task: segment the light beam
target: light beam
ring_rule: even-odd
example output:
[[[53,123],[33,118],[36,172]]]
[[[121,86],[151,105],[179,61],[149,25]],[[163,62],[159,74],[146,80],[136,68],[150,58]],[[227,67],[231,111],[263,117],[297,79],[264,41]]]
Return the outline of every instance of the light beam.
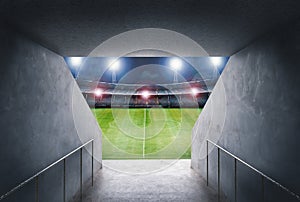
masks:
[[[172,58],[170,62],[170,66],[175,70],[177,71],[177,70],[181,69],[182,65],[182,60],[178,58]]]
[[[194,88],[192,88],[191,91],[192,95],[194,96],[198,94],[198,89]]]
[[[73,66],[80,66],[82,62],[82,58],[80,57],[72,57],[71,56],[70,61]]]
[[[147,99],[147,97],[148,99],[150,95],[148,91],[143,91],[142,94],[143,98]]]
[[[221,65],[222,61],[222,57],[210,57],[210,59],[213,65],[217,67],[217,66]]]
[[[103,90],[98,88],[94,90],[94,93],[96,97],[98,97],[102,95]]]

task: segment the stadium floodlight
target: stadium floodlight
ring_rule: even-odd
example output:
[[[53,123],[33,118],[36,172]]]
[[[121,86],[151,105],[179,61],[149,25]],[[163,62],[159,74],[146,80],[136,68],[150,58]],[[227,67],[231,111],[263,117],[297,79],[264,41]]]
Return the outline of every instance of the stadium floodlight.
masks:
[[[181,69],[182,65],[182,60],[178,58],[172,58],[170,62],[170,66],[176,71],[180,69]]]
[[[120,65],[120,61],[115,59],[111,60],[110,60],[109,64],[109,68],[112,72],[112,83],[116,83],[117,79],[116,76],[116,71],[119,69]]]
[[[71,56],[70,61],[73,66],[80,66],[82,62],[82,57],[72,57]]]
[[[196,88],[192,88],[191,91],[192,95],[194,96],[198,94],[198,90]]]
[[[150,95],[148,91],[143,91],[142,94],[143,98],[147,99],[147,97],[148,99]]]
[[[103,89],[96,88],[94,91],[95,96],[97,97],[101,96],[103,91],[101,90]]]
[[[110,70],[115,71],[117,71],[119,69],[120,65],[120,61],[118,60],[114,60],[110,62],[110,68],[109,66]]]
[[[213,65],[216,66],[217,66],[221,65],[222,61],[222,57],[210,57],[210,59]]]
[[[173,82],[176,83],[178,82],[177,71],[177,70],[181,69],[182,65],[182,60],[178,58],[172,58],[170,61],[170,65],[171,67],[174,71],[174,77]]]

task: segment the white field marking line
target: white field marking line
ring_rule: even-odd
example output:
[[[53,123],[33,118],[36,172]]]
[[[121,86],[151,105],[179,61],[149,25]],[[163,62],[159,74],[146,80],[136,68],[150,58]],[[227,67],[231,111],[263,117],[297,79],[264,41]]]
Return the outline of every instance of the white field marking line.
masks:
[[[144,133],[143,148],[143,159],[145,156],[145,147],[146,133],[146,109],[144,109]]]

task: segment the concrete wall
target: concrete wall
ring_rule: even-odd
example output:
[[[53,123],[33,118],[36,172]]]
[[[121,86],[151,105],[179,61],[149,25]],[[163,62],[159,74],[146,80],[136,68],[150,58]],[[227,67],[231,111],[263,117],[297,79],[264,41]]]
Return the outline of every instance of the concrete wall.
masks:
[[[193,130],[192,157],[192,167],[206,179],[206,138],[210,139],[220,145],[293,191],[300,194],[300,180],[299,173],[300,167],[299,148],[300,138],[299,134],[300,128],[300,78],[300,64],[299,60],[300,50],[300,31],[299,21],[271,31],[231,57],[225,69],[213,91]],[[238,190],[237,197],[238,201],[260,201],[262,192],[261,185],[261,177],[238,162],[237,167],[237,186]],[[234,160],[221,152],[220,159],[220,169],[221,189],[230,201],[234,201]],[[265,195],[266,201],[294,201],[288,195],[269,182],[265,182]],[[209,185],[217,189],[217,150],[209,144]]]
[[[77,85],[67,67],[62,57],[31,41],[1,23],[0,28],[0,77],[0,126],[1,130],[0,153],[0,196],[12,188],[79,146],[91,138],[95,138],[95,152],[97,159],[95,163],[95,171],[101,167],[101,132]],[[63,201],[63,164],[59,163],[48,171],[40,176],[39,187],[40,201]],[[80,162],[79,153],[75,153],[66,160],[67,199],[70,201],[79,188],[79,182]],[[35,183],[31,182],[3,201],[34,201],[35,193]],[[83,152],[83,176],[85,182],[91,175],[91,158],[90,154],[91,144]]]

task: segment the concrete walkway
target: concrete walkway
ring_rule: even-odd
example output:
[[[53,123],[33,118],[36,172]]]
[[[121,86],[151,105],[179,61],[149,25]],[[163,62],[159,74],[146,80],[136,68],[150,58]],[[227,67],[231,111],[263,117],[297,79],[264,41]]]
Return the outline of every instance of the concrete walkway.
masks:
[[[190,167],[190,160],[180,160],[170,165],[170,161],[158,160],[117,160],[115,161],[103,161],[103,169],[96,174],[93,187],[89,186],[84,189],[83,201],[95,202],[102,201],[116,202],[117,201],[171,201],[193,201],[210,202],[217,201],[217,195],[215,191],[207,187],[204,180],[195,173]],[[147,172],[143,172],[143,167],[147,168]],[[129,175],[128,168],[132,168],[132,169]],[[154,171],[158,168],[163,168],[159,171]],[[144,174],[133,174],[133,172],[140,173]],[[166,168],[165,164],[170,166]],[[112,169],[118,168],[117,171]]]

